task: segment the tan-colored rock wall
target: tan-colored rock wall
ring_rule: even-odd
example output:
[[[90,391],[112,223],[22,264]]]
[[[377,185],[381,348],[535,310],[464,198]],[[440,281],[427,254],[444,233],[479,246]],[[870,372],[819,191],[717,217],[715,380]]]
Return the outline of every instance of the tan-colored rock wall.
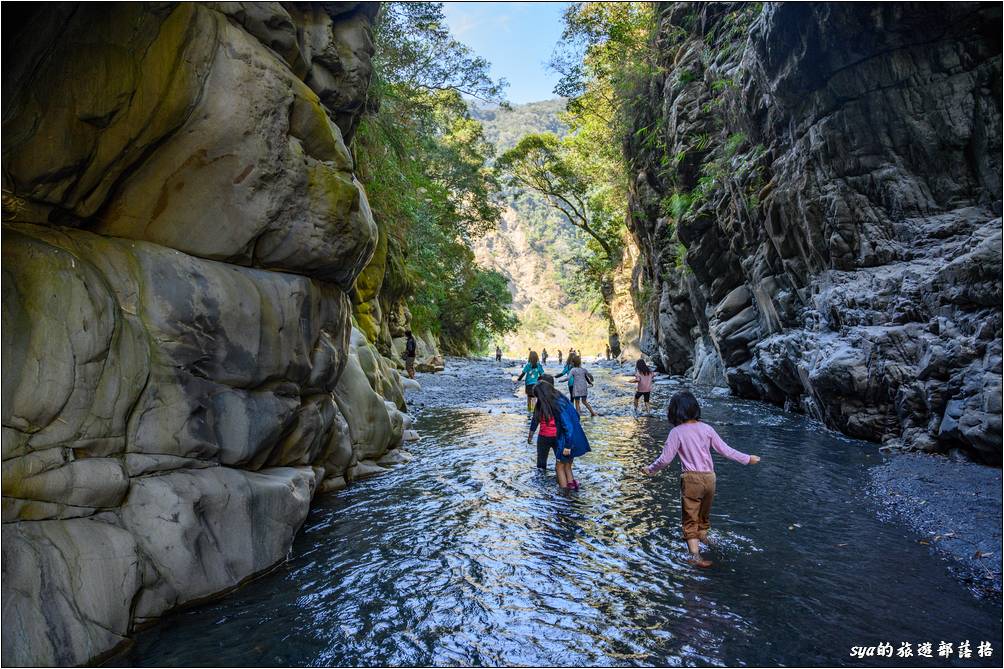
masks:
[[[55,3],[4,9],[2,509],[4,626],[2,663],[9,665],[76,665],[97,659],[128,637],[134,626],[178,606],[226,591],[283,560],[317,490],[331,490],[407,457],[387,457],[410,427],[399,374],[352,324],[351,287],[378,247],[377,229],[346,145],[365,103],[371,70],[373,2],[306,5],[271,3],[99,4]]]

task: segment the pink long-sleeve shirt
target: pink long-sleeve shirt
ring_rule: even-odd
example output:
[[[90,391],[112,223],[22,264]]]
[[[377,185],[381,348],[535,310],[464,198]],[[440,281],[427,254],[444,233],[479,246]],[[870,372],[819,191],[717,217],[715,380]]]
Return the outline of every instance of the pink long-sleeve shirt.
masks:
[[[683,471],[714,472],[714,467],[711,452],[712,448],[723,456],[742,464],[749,464],[750,456],[733,449],[724,442],[712,427],[701,422],[679,424],[670,431],[661,454],[648,468],[648,473],[654,473],[666,467],[679,455]]]

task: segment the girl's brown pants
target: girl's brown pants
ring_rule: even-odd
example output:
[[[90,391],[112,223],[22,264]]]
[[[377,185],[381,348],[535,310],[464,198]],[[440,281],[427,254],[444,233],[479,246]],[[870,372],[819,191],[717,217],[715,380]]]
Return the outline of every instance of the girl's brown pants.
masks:
[[[714,472],[702,472],[686,471],[681,474],[682,522],[684,539],[704,539],[710,526],[710,512],[715,492],[716,477]]]

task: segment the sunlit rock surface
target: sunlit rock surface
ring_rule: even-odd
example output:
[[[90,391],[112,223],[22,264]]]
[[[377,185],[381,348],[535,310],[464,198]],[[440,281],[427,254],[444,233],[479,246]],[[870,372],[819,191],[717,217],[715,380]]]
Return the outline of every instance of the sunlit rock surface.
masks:
[[[80,665],[110,651],[140,623],[180,605],[222,593],[283,560],[314,496],[407,458],[388,455],[411,429],[398,372],[352,325],[352,287],[378,247],[378,232],[347,146],[364,105],[371,72],[373,3],[302,5],[271,3],[127,4],[54,3],[4,8],[3,237],[3,664]]]
[[[687,373],[704,383],[726,383],[738,395],[769,400],[810,414],[851,435],[931,451],[959,448],[987,463],[1001,463],[1001,87],[1000,6],[987,3],[887,4],[668,4],[661,6],[657,57],[662,69],[648,80],[647,106],[638,111],[627,147],[633,163],[632,231],[644,252],[642,292],[646,294],[642,346],[670,373]]]

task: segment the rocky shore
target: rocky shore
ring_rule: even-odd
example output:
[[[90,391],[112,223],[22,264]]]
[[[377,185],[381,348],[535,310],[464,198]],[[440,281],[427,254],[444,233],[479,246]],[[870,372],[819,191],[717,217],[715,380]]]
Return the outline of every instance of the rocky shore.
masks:
[[[796,409],[852,437],[931,453],[963,449],[976,460],[1001,466],[1001,83],[1000,4],[982,3],[680,3],[660,3],[653,56],[658,60],[625,147],[632,171],[630,227],[641,251],[635,282],[644,324],[640,347],[666,371],[729,386],[733,394]]]
[[[1000,596],[1002,584],[1002,473],[999,469],[960,459],[917,453],[900,453],[892,456],[886,463],[870,470],[872,485],[871,494],[919,535],[918,541],[941,553],[949,563],[948,568],[980,596]]]

